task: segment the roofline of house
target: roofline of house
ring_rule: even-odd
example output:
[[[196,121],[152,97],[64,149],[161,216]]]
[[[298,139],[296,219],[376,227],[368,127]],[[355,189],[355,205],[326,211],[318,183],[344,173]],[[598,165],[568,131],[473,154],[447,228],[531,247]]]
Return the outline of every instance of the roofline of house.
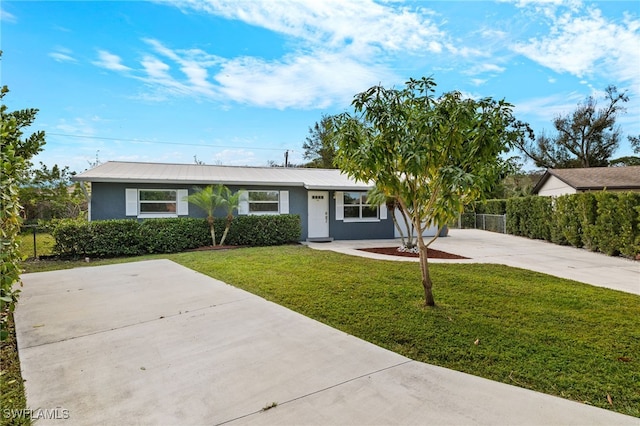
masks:
[[[591,190],[595,191],[602,190],[629,190],[640,189],[640,185],[620,185],[598,186],[576,186],[572,184],[555,173],[553,169],[547,169],[544,174],[535,186],[532,191],[535,194],[539,194],[538,193],[541,188],[551,176],[553,176],[576,190],[577,191],[584,191]]]
[[[173,184],[196,185],[201,185],[220,184],[232,186],[259,186],[282,187],[302,187],[308,190],[325,190],[348,191],[359,191],[372,188],[372,186],[368,185],[338,186],[340,185],[307,185],[302,182],[264,181],[245,181],[219,180],[213,181],[209,179],[205,180],[185,179],[186,180],[174,179],[127,179],[123,178],[85,177],[74,176],[71,181],[82,182],[109,183],[144,184]]]

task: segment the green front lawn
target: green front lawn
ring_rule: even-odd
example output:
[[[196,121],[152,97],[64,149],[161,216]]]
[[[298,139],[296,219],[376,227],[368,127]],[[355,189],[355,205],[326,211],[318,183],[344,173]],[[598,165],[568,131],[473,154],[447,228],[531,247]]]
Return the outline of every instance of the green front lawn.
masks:
[[[640,296],[595,287],[524,270],[497,265],[467,264],[431,264],[437,308],[424,308],[418,263],[381,261],[313,250],[303,246],[283,246],[222,251],[192,252],[144,258],[168,258],[195,270],[249,291],[365,340],[417,360],[640,417]],[[37,262],[25,264],[28,271],[34,271],[138,260],[142,258],[131,258],[94,262]]]
[[[244,249],[224,252],[184,253],[168,257],[186,266],[256,294],[334,327],[413,359],[640,417],[640,297],[506,266],[474,264],[431,264],[437,308],[424,308],[419,268],[417,263],[379,261],[314,250],[299,246]]]

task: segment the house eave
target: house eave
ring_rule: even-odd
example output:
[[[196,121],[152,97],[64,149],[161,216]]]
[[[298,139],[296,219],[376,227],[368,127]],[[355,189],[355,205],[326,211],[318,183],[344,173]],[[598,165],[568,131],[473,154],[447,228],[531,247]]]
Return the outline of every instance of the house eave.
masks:
[[[308,190],[349,191],[360,191],[372,189],[372,185],[351,185],[347,186],[333,185],[309,185],[302,182],[262,181],[217,180],[214,182],[210,180],[200,179],[147,179],[139,178],[125,179],[121,178],[73,177],[71,181],[80,182],[104,183],[141,184],[171,184],[200,185],[221,184],[231,186],[257,186],[262,187],[266,186],[271,187],[303,187]]]

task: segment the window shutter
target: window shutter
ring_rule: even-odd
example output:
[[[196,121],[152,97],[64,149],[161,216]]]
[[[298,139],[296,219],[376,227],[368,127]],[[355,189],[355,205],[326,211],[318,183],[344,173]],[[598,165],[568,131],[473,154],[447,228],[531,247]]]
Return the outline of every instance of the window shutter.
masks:
[[[178,189],[177,192],[177,214],[181,216],[188,216],[189,212],[189,204],[186,199],[188,195],[188,190],[184,189]]]
[[[238,214],[241,215],[248,215],[249,213],[249,195],[247,191],[241,191],[240,198],[239,196]]]
[[[336,220],[344,220],[344,196],[342,191],[336,191],[335,194],[336,215]]]
[[[126,206],[126,211],[125,216],[138,216],[138,190],[135,188],[125,188]]]
[[[386,205],[384,204],[383,204],[379,206],[379,216],[381,220],[386,220],[387,218],[387,214],[388,210]]]
[[[289,214],[289,191],[280,191],[279,200],[280,214]]]

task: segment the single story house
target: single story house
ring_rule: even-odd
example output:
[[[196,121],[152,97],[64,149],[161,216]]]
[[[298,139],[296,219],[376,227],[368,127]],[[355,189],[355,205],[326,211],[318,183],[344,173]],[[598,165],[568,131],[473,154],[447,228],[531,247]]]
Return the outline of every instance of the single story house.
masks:
[[[370,206],[367,201],[367,191],[373,186],[349,178],[339,170],[304,168],[244,167],[210,165],[125,162],[107,162],[75,176],[73,180],[83,184],[90,181],[89,220],[162,218],[167,217],[205,217],[206,213],[201,209],[186,202],[185,197],[203,187],[213,184],[223,184],[233,191],[241,190],[245,191],[238,210],[238,215],[295,214],[300,216],[302,227],[301,240],[330,240],[377,239],[396,238],[398,234],[386,206]]]
[[[640,191],[640,166],[627,166],[625,167],[605,167],[585,168],[563,169],[548,169],[533,189],[534,194],[546,196],[556,196],[581,192],[608,190],[606,191]]]

